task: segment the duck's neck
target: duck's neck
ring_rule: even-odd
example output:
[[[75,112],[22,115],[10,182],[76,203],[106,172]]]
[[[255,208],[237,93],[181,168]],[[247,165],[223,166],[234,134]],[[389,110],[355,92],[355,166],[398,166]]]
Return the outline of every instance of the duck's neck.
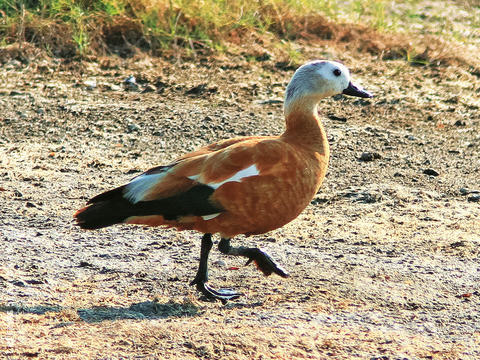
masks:
[[[285,113],[286,129],[282,137],[289,141],[310,149],[328,157],[329,155],[329,146],[326,133],[323,125],[318,114],[318,97],[310,96],[305,96],[290,102],[286,102],[284,111]]]

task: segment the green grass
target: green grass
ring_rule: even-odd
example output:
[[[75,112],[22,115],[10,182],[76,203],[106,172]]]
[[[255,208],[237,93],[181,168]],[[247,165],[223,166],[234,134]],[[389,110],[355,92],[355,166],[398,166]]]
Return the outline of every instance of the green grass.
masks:
[[[267,34],[277,37],[279,41],[296,39],[315,24],[325,19],[335,22],[361,23],[381,32],[402,31],[414,25],[432,32],[439,31],[438,22],[434,16],[428,17],[428,9],[422,12],[422,0],[391,1],[383,0],[348,0],[342,1],[324,0],[112,0],[0,0],[0,44],[6,45],[15,43],[30,42],[54,54],[73,55],[85,55],[90,53],[119,51],[127,45],[132,45],[152,52],[181,47],[192,50],[203,48],[222,51],[228,41],[241,42],[246,34],[255,33],[260,36]],[[470,7],[474,10],[470,14],[468,20],[475,25],[479,23],[479,7]],[[464,42],[471,39],[457,35],[462,32],[449,25],[449,33]],[[441,32],[448,31],[442,27]]]

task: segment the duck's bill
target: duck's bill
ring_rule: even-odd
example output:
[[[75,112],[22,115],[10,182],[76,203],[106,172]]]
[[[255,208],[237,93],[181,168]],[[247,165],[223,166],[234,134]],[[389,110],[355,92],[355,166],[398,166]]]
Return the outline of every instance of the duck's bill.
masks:
[[[374,96],[373,95],[362,88],[350,82],[348,86],[344,91],[343,89],[343,94],[353,96],[364,98],[371,98]]]

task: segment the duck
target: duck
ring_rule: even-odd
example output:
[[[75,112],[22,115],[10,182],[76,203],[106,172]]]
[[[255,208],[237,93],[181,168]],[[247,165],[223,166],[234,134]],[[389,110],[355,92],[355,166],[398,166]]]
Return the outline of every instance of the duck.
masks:
[[[175,228],[179,231],[194,230],[201,233],[200,259],[196,275],[190,283],[206,298],[226,302],[244,295],[232,289],[216,289],[208,283],[208,257],[213,246],[212,235],[219,234],[218,250],[225,255],[245,257],[247,265],[253,262],[265,276],[275,274],[285,278],[289,276],[288,272],[265,251],[256,247],[232,246],[231,241],[233,237],[243,234],[247,236],[262,234],[281,227],[295,219],[310,203],[322,184],[328,167],[330,152],[326,132],[318,112],[319,100],[341,94],[363,98],[374,97],[371,93],[352,82],[348,68],[340,62],[325,60],[314,60],[304,64],[296,70],[286,88],[284,102],[285,131],[281,135],[237,137],[216,142],[184,155],[167,165],[156,166],[133,178],[130,182],[91,198],[86,205],[74,214],[77,225],[83,229],[98,229],[121,223]]]

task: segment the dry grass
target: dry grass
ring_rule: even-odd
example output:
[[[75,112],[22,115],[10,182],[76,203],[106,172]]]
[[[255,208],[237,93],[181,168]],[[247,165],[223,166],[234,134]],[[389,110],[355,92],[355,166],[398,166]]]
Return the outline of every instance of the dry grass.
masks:
[[[437,22],[443,20],[438,14],[432,14],[428,2],[417,0],[410,1],[408,7],[401,3],[378,0],[350,1],[340,5],[330,1],[297,1],[279,0],[257,1],[203,1],[179,0],[175,1],[157,0],[142,1],[120,0],[97,1],[45,0],[22,6],[4,0],[0,2],[4,17],[0,31],[5,45],[17,44],[16,49],[29,48],[25,43],[34,45],[52,56],[67,58],[111,54],[117,54],[123,57],[133,55],[140,50],[155,55],[193,57],[199,54],[225,53],[244,54],[258,60],[264,60],[276,56],[287,59],[292,63],[299,63],[304,60],[301,53],[295,50],[295,45],[302,42],[327,44],[357,52],[366,52],[377,55],[380,60],[403,59],[408,62],[419,65],[445,65],[456,64],[469,65],[474,72],[478,72],[479,62],[475,45],[479,39],[478,29],[480,11],[474,4],[461,2],[447,7],[449,12],[472,12],[469,17],[455,19],[448,28],[444,24],[440,32]],[[415,36],[411,34],[411,28],[417,28]],[[446,41],[445,33],[452,34]],[[452,41],[454,36],[462,41]],[[12,55],[19,55],[15,49]],[[456,26],[461,21],[462,27]]]
[[[228,320],[241,318],[243,309],[234,305],[225,307],[221,316],[216,315],[211,319],[203,313],[199,317],[193,312],[178,315],[174,313],[157,318],[151,317],[146,321],[123,318],[98,321],[85,321],[73,307],[57,311],[48,311],[40,315],[29,313],[1,313],[0,322],[0,334],[5,341],[0,342],[0,353],[10,358],[46,358],[53,359],[76,358],[127,358],[134,353],[136,358],[169,359],[199,358],[210,359],[314,359],[332,358],[337,359],[370,358],[372,353],[388,357],[401,355],[407,358],[416,358],[452,360],[457,359],[462,350],[462,346],[445,345],[427,336],[416,335],[408,336],[392,329],[381,331],[350,325],[346,327],[318,322],[300,323],[287,317],[276,321],[274,328],[266,318],[263,325],[247,319],[240,325]],[[194,300],[182,304],[156,303],[158,307],[174,305],[194,309],[198,304],[208,313],[215,305],[206,306]],[[287,299],[265,300],[262,306],[264,310],[282,305]],[[78,298],[78,288],[62,289],[72,297]],[[342,311],[350,306],[340,301],[342,305],[329,311]],[[321,302],[338,301],[328,294]],[[328,309],[316,309],[317,313],[330,314]],[[105,305],[109,312],[116,308]],[[88,295],[81,298],[88,301]],[[120,308],[126,311],[128,307]]]

